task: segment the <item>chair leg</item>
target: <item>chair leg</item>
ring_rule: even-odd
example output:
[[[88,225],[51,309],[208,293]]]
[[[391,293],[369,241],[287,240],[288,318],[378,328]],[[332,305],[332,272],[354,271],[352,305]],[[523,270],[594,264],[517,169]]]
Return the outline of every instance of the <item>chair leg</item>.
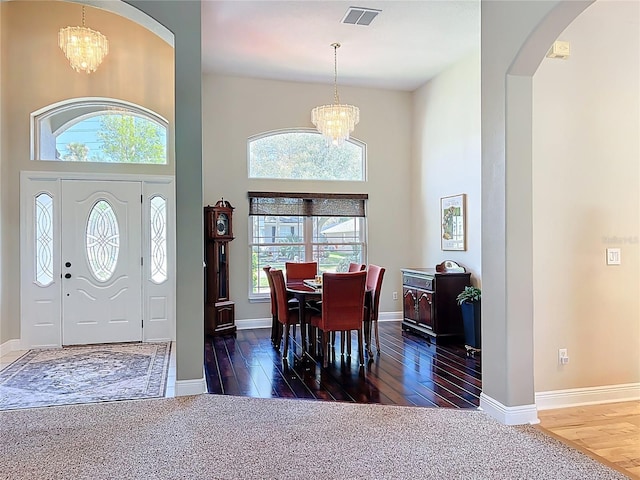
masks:
[[[283,324],[278,321],[277,324],[276,341],[276,345],[279,350],[281,344],[284,331]]]
[[[290,325],[287,323],[284,327],[284,342],[283,357],[286,358],[288,357],[288,349],[289,339],[290,329]]]
[[[363,333],[361,328],[359,329],[358,330],[358,339],[359,361],[359,365],[362,366],[364,365],[364,358],[363,337]]]
[[[378,326],[378,321],[377,319],[374,321],[375,325],[375,336],[377,351],[378,354],[380,354],[380,344]]]
[[[347,354],[350,358],[352,350],[351,347],[351,332],[349,331],[343,331],[342,334],[346,336],[347,348]]]
[[[273,345],[275,345],[276,340],[277,336],[277,320],[275,316],[272,316],[271,336],[271,340]]]
[[[371,334],[372,322],[369,313],[369,309],[365,306],[365,311],[363,325],[363,331],[364,339],[368,355],[372,355],[371,340]]]
[[[294,355],[295,353],[295,348],[296,330],[296,324],[292,324],[292,345],[294,349]],[[301,327],[301,335],[305,335],[304,334]]]
[[[318,339],[318,329],[309,323],[309,352],[311,356],[315,356],[318,349],[318,340],[320,340],[320,344],[322,344],[322,338]]]
[[[336,333],[337,332],[333,331],[331,333],[331,340],[330,342],[331,346],[334,346],[335,344]]]
[[[323,330],[322,337],[323,361],[323,367],[327,367],[328,365],[329,349],[329,333]]]
[[[340,336],[341,334],[341,355],[344,355],[345,350],[345,346],[346,336],[344,331],[341,331]]]

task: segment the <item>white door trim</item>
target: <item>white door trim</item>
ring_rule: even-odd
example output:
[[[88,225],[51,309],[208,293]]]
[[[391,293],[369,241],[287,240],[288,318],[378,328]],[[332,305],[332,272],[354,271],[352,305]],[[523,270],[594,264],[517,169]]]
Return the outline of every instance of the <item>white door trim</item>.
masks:
[[[167,235],[167,280],[159,284],[150,280],[150,261],[145,261],[142,286],[143,320],[143,341],[175,341],[175,184],[173,176],[165,175],[111,174],[96,173],[20,171],[20,243],[20,290],[21,300],[20,329],[21,345],[25,348],[49,348],[62,346],[62,328],[61,307],[62,283],[60,278],[61,246],[59,237],[62,226],[60,222],[60,203],[61,181],[67,180],[132,181],[141,182],[143,194],[142,215],[142,257],[148,260],[150,254],[149,204],[153,196],[160,196],[166,200]],[[33,199],[40,192],[48,192],[54,199],[54,224],[54,267],[53,282],[44,289],[33,281],[34,272],[33,249],[28,246],[35,246],[33,222],[35,217]]]

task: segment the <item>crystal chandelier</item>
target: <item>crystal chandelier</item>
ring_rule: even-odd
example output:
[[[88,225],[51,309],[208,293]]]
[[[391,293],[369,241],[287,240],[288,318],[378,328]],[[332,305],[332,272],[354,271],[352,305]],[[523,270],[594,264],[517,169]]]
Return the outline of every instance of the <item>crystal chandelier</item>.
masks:
[[[315,107],[312,111],[312,122],[320,133],[324,135],[328,142],[338,146],[343,144],[349,137],[355,126],[359,121],[359,108],[352,105],[340,104],[337,86],[337,50],[340,46],[339,42],[331,44],[334,49],[334,104]]]
[[[91,73],[95,71],[108,53],[108,40],[104,35],[85,26],[85,6],[82,6],[82,26],[61,28],[59,32],[59,45],[62,50],[69,61],[72,68],[78,72],[83,71],[87,73]]]

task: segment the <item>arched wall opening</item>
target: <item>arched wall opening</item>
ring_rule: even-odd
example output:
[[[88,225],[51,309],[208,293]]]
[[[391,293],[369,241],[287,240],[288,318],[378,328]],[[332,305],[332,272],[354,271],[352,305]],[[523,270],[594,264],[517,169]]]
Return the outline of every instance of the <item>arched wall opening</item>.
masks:
[[[483,351],[483,387],[480,408],[506,424],[537,423],[534,382],[533,315],[533,268],[531,164],[532,160],[532,76],[554,40],[591,2],[512,2],[482,1],[481,23],[482,51],[482,262],[483,282],[482,325]]]
[[[640,220],[640,78],[640,3],[632,1],[599,1],[590,5],[560,34],[559,39],[570,43],[571,53],[568,59],[544,58],[533,77],[533,140],[532,144],[533,234],[534,379],[537,410],[592,403],[606,403],[640,398],[640,355],[637,347],[640,336],[640,262],[638,243]],[[611,248],[621,249],[620,265],[607,265],[607,250]],[[570,361],[564,365],[559,362],[559,349],[567,349]]]

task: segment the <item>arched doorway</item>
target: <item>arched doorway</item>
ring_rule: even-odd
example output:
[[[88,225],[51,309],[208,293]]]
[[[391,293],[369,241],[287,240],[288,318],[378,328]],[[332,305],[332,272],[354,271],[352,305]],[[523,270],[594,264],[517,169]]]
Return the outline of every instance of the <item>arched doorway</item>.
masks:
[[[592,2],[563,1],[555,4],[544,2],[482,2],[482,67],[482,196],[483,348],[483,390],[480,407],[502,422],[508,424],[537,423],[533,374],[533,269],[531,164],[532,114],[532,76],[549,47],[561,31]]]

